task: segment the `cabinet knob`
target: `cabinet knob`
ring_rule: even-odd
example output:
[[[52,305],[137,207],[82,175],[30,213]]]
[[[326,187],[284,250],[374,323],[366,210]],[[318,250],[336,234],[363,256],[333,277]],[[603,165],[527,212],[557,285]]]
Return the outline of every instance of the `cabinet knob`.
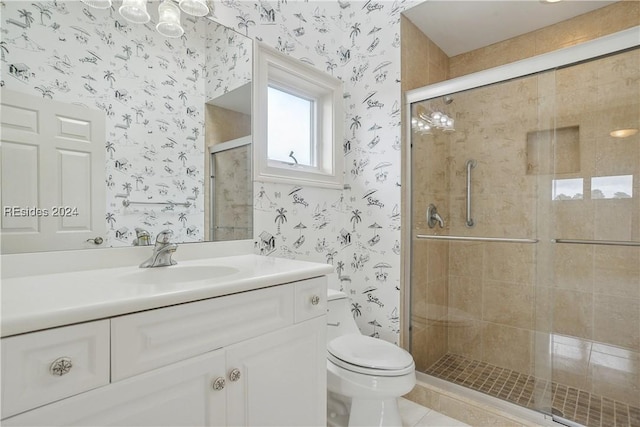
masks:
[[[212,388],[217,391],[224,389],[226,383],[224,378],[222,377],[218,377],[213,381]]]
[[[51,364],[49,368],[50,374],[57,376],[62,376],[66,374],[70,371],[73,366],[71,358],[67,357],[61,357],[54,360]]]
[[[311,304],[314,305],[318,305],[320,301],[320,297],[317,295],[313,295],[311,299]]]
[[[235,368],[229,373],[229,380],[233,382],[234,382],[239,380],[241,376],[241,373],[239,369]]]
[[[102,237],[98,236],[97,237],[90,239],[89,239],[86,241],[92,243],[96,245],[101,245],[104,241],[104,239]]]

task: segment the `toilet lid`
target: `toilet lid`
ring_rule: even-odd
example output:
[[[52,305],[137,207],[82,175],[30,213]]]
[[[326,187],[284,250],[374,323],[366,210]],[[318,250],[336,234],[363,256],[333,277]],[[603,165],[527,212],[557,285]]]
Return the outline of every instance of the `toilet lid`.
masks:
[[[413,365],[413,358],[408,352],[388,342],[359,334],[348,334],[337,337],[329,342],[327,348],[330,354],[339,359],[352,365],[379,370],[401,370]]]

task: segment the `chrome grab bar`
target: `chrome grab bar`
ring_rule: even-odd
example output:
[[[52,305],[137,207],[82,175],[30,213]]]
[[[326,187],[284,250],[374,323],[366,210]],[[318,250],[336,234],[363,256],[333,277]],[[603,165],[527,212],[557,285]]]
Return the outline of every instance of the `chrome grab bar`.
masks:
[[[471,159],[466,162],[466,224],[467,227],[472,227],[475,225],[474,221],[471,216],[471,169],[475,167],[477,163],[475,160]]]
[[[640,242],[630,241],[625,241],[603,240],[593,240],[571,239],[555,239],[551,241],[555,243],[566,244],[589,244],[598,245],[621,246],[631,246],[636,247],[640,246]]]
[[[517,238],[486,237],[462,236],[436,235],[422,235],[420,234],[415,237],[421,239],[437,240],[460,241],[492,242],[511,243],[538,243],[539,239]]]

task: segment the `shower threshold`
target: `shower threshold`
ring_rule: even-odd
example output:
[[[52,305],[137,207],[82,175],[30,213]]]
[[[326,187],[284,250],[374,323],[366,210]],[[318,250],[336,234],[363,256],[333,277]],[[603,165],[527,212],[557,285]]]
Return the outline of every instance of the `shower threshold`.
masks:
[[[572,387],[480,361],[453,354],[446,354],[425,370],[426,374],[475,390],[530,409],[540,409],[546,401],[552,404],[543,411],[589,427],[611,427],[615,426],[640,427],[640,407],[634,406]]]

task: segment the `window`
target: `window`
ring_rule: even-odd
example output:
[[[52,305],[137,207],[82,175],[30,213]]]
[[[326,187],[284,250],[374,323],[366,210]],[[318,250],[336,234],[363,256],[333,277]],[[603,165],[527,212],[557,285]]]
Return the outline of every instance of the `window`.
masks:
[[[343,160],[341,152],[343,134],[342,99],[342,82],[320,70],[292,58],[256,41],[256,57],[254,75],[254,136],[255,180],[262,181],[293,183],[335,188],[343,188]]]
[[[317,118],[315,112],[315,100],[292,94],[284,89],[268,86],[268,110],[267,114],[268,124],[268,131],[267,140],[269,160],[315,167],[316,163],[316,157],[317,136],[315,130]]]

